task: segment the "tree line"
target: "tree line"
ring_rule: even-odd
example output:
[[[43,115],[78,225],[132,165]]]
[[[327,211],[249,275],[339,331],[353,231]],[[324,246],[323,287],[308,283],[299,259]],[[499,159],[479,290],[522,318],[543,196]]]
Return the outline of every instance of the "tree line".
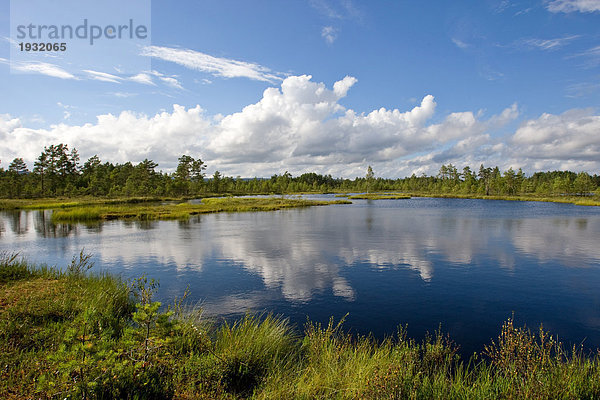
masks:
[[[201,159],[186,155],[179,156],[176,170],[172,173],[157,171],[158,164],[147,158],[137,164],[103,162],[96,154],[82,164],[76,148],[71,149],[65,144],[46,146],[35,161],[31,170],[22,158],[16,158],[5,168],[0,161],[0,198],[26,198],[68,196],[120,197],[125,196],[196,196],[210,194],[248,194],[353,191],[399,191],[428,194],[527,195],[571,195],[586,196],[598,191],[600,186],[600,176],[583,172],[559,171],[537,172],[527,177],[521,169],[501,171],[497,166],[493,168],[481,165],[477,171],[466,165],[462,170],[451,164],[441,166],[436,176],[425,175],[394,179],[376,178],[370,165],[365,177],[357,177],[353,179],[334,178],[330,175],[307,173],[294,177],[287,171],[280,175],[276,174],[267,179],[263,178],[246,179],[224,176],[218,170],[208,179],[205,174],[206,165]]]

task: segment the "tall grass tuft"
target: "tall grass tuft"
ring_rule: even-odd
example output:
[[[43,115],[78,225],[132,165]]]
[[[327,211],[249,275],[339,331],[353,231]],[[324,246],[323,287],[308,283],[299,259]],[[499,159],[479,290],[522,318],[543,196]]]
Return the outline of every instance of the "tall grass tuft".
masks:
[[[74,207],[70,209],[66,210],[54,210],[52,214],[52,221],[56,223],[59,222],[68,222],[91,221],[95,221],[101,219],[102,211],[104,210],[100,207],[81,206],[83,207]]]
[[[288,367],[297,351],[296,338],[291,327],[286,319],[277,318],[271,315],[263,316],[254,316],[248,315],[242,319],[231,324],[225,323],[216,333],[213,353],[216,362],[215,366],[220,385],[228,392],[241,395],[249,395],[264,382],[264,378],[278,370]]]

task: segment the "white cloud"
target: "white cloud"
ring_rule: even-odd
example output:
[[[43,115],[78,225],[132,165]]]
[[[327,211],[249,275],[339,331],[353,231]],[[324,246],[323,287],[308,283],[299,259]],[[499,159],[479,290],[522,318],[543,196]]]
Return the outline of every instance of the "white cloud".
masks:
[[[363,12],[356,7],[351,0],[342,0],[335,3],[328,0],[310,0],[309,4],[322,15],[330,19],[343,20],[352,20],[362,22],[363,18]]]
[[[227,78],[242,77],[260,81],[271,82],[282,81],[281,74],[272,72],[271,70],[259,64],[216,57],[200,52],[188,49],[183,49],[155,46],[147,46],[142,50],[142,55],[148,56],[179,64],[187,68],[209,73],[215,76],[223,77]]]
[[[149,85],[155,85],[150,74],[145,72],[143,72],[128,78],[131,81],[142,84]]]
[[[63,119],[66,120],[70,119],[71,115],[72,115],[70,110],[71,110],[75,107],[68,105],[64,104],[60,102],[58,102],[57,105],[63,109]]]
[[[503,13],[505,10],[514,6],[509,0],[501,0],[499,4],[498,4],[494,7],[494,11],[497,13]]]
[[[499,128],[516,119],[517,119],[520,114],[517,103],[513,103],[511,106],[505,109],[498,115],[492,116],[488,121],[488,127],[493,129],[495,128]]]
[[[573,160],[583,160],[596,161],[600,160],[600,120],[600,116],[593,114],[592,110],[580,110],[574,109],[558,115],[544,113],[537,119],[526,121],[514,134],[512,141],[515,145],[515,154],[524,157],[538,159],[550,159],[562,161]]]
[[[325,26],[327,27],[323,27],[321,34],[321,35],[325,40],[328,44],[333,44],[333,43],[337,38],[337,30],[334,28],[330,26]]]
[[[137,95],[136,93],[122,92],[113,92],[108,94],[121,98],[127,98],[132,97]]]
[[[517,11],[514,15],[517,16],[524,15],[530,12],[535,8],[532,7],[530,7],[525,9]]]
[[[82,71],[87,73],[91,79],[96,80],[113,83],[121,83],[122,78],[118,76],[111,74],[97,71],[89,70]]]
[[[280,87],[267,88],[259,101],[229,115],[205,115],[200,106],[188,109],[174,104],[172,111],[164,111],[152,116],[125,111],[117,115],[100,115],[95,122],[79,126],[63,123],[44,129],[31,129],[24,126],[22,119],[0,114],[0,160],[24,157],[30,164],[44,147],[56,143],[66,143],[78,149],[83,160],[95,154],[110,162],[140,161],[150,157],[166,170],[173,169],[180,154],[189,154],[207,161],[210,173],[216,169],[228,175],[267,176],[287,170],[295,175],[310,171],[347,177],[364,176],[366,165],[372,164],[378,176],[396,177],[422,173],[435,174],[441,164],[450,162],[458,166],[498,165],[502,169],[523,167],[525,171],[568,168],[591,171],[600,169],[600,117],[589,110],[572,110],[559,115],[544,114],[538,118],[525,121],[511,134],[497,135],[521,117],[518,105],[514,104],[495,115],[485,117],[484,112],[462,111],[439,116],[432,122],[437,109],[433,95],[426,95],[418,105],[407,111],[383,108],[363,113],[344,107],[340,103],[357,81],[348,76],[328,87],[304,75],[285,78]]]
[[[184,89],[178,80],[176,75],[167,76],[155,70],[154,70],[150,73],[154,76],[158,77],[161,81],[169,86],[170,86],[177,89]]]
[[[469,44],[456,38],[451,38],[452,42],[458,47],[462,49],[465,49],[469,47]]]
[[[31,163],[46,145],[59,143],[66,143],[78,149],[83,160],[97,153],[104,160],[113,162],[140,161],[147,157],[153,159],[164,168],[172,167],[178,157],[185,152],[196,155],[203,154],[203,137],[209,124],[203,114],[203,110],[198,106],[188,109],[174,104],[172,112],[162,112],[151,117],[126,111],[116,116],[111,114],[99,115],[95,124],[89,123],[81,126],[64,124],[53,125],[46,129],[30,129],[22,126],[20,120],[5,115],[0,117],[0,159],[23,157]]]
[[[575,98],[593,95],[600,90],[600,80],[596,82],[589,82],[591,81],[577,83],[567,86],[566,91],[566,96],[571,98]]]
[[[556,50],[563,47],[571,41],[580,37],[579,35],[571,35],[560,38],[548,39],[541,39],[535,38],[525,39],[518,42],[520,46],[530,47],[537,48],[544,50]]]
[[[310,0],[308,3],[320,13],[325,16],[332,19],[344,19],[343,15],[332,7],[326,0]]]
[[[170,77],[161,77],[160,79],[167,85],[177,89],[183,89],[183,88],[180,83],[176,78]]]
[[[596,46],[585,51],[571,56],[571,58],[576,58],[580,57],[584,59],[584,66],[590,68],[596,67],[596,66],[600,65],[600,46]]]
[[[115,83],[119,84],[125,81],[130,81],[146,85],[157,86],[152,77],[157,77],[160,81],[169,86],[178,89],[183,89],[183,88],[176,75],[167,76],[157,71],[144,71],[132,76],[124,77],[109,73],[92,70],[84,70],[76,72],[77,75],[72,74],[61,67],[57,65],[43,62],[12,62],[8,59],[0,58],[0,63],[7,64],[14,70],[26,73],[34,73],[62,79],[71,79],[75,80],[88,79],[111,83]]]
[[[337,102],[346,95],[348,89],[355,83],[355,79],[348,77],[336,83],[333,90],[329,90],[321,83],[311,82],[310,76],[288,77],[283,83],[281,91],[271,87],[265,91],[262,100],[245,108],[240,112],[224,117],[216,128],[216,132],[209,142],[208,147],[223,164],[234,166],[241,163],[251,168],[253,163],[283,163],[307,170],[318,168],[341,171],[345,177],[366,160],[370,162],[391,163],[400,158],[413,156],[418,153],[433,150],[444,144],[481,134],[489,126],[477,120],[472,112],[451,113],[438,124],[426,124],[433,115],[437,106],[432,95],[425,96],[419,105],[411,110],[404,112],[382,108],[366,114],[346,109]]]
[[[153,77],[157,78],[165,84],[174,88],[183,89],[181,84],[175,75],[169,76],[163,74],[155,70],[149,71],[143,71],[135,75],[125,78],[112,74],[90,70],[84,70],[88,75],[92,79],[106,82],[117,83],[121,83],[123,80],[127,80],[141,84],[155,86],[155,83]]]
[[[78,79],[77,77],[58,66],[53,64],[42,62],[19,62],[15,63],[11,63],[11,68],[18,71],[28,73],[36,73],[62,79]]]
[[[565,13],[576,12],[581,12],[583,13],[600,11],[600,0],[554,0],[547,5],[547,9],[552,12],[556,13],[561,12]]]

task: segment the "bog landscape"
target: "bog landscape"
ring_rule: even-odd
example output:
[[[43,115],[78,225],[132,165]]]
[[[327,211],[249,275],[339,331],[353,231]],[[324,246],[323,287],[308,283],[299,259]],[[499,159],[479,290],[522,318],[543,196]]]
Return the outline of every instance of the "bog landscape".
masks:
[[[297,0],[293,1],[12,0],[0,2],[0,226],[0,399],[126,399],[137,400],[172,399],[600,399],[600,0],[371,1],[365,0]]]

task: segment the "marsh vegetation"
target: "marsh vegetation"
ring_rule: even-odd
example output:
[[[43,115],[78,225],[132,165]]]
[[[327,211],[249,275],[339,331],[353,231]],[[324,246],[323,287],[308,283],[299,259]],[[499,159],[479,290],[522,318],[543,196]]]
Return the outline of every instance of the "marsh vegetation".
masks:
[[[192,203],[181,200],[165,200],[137,198],[121,200],[110,200],[106,201],[98,200],[54,202],[43,200],[38,201],[6,200],[0,204],[0,208],[9,209],[53,209],[52,221],[57,223],[76,222],[83,222],[119,219],[150,220],[170,220],[174,219],[185,220],[193,215],[223,212],[272,211],[288,208],[297,208],[335,204],[351,204],[349,200],[310,200],[298,198],[283,197],[246,198],[236,198],[232,197],[222,198],[207,198],[198,203]]]

